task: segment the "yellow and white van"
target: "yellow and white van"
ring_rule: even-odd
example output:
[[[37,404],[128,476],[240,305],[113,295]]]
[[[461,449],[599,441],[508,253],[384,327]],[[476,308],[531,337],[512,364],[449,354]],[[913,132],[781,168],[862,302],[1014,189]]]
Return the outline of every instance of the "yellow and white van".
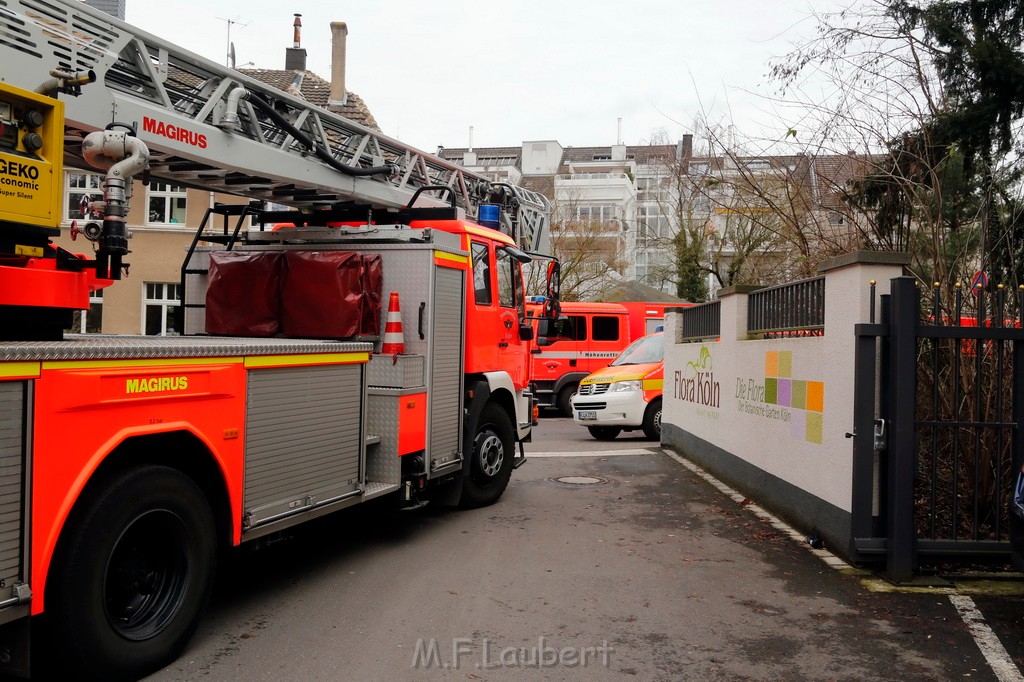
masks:
[[[612,440],[621,432],[642,429],[647,438],[660,441],[664,366],[664,333],[655,333],[638,339],[631,344],[607,366],[589,375],[580,381],[579,390],[571,399],[574,421],[587,427],[593,437],[599,440]]]

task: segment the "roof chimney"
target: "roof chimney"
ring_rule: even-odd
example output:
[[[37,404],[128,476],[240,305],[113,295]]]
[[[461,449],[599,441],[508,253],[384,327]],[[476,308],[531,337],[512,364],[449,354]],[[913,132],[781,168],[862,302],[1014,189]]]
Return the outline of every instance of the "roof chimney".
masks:
[[[346,46],[348,30],[345,22],[332,22],[330,26],[332,34],[332,49],[331,82],[328,105],[342,105],[346,103],[347,97],[345,86],[346,56]]]
[[[306,71],[306,50],[301,47],[301,14],[295,13],[293,27],[293,47],[286,49],[286,53],[285,70]]]

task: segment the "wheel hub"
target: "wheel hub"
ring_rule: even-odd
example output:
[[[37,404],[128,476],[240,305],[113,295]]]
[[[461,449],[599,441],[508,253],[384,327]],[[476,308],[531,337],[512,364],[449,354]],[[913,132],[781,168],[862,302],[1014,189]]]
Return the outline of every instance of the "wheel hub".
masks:
[[[180,518],[168,511],[156,510],[142,515],[127,526],[115,545],[108,561],[104,589],[104,605],[108,620],[116,631],[126,639],[138,642],[149,639],[160,633],[173,619],[179,608],[188,584],[189,567],[183,547],[188,541],[188,534]]]
[[[478,454],[481,470],[486,476],[491,477],[496,476],[501,469],[504,458],[503,444],[500,439],[494,434],[493,433],[482,434],[478,449]]]

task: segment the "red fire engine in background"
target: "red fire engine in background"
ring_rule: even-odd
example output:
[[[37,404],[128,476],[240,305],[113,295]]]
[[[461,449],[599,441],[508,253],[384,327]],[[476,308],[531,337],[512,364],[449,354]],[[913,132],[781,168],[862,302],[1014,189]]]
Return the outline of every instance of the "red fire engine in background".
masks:
[[[5,82],[0,85],[0,472],[0,665],[7,674],[28,674],[29,616],[43,614],[62,659],[79,678],[135,678],[174,659],[191,636],[210,592],[219,551],[389,493],[408,506],[430,500],[470,507],[492,504],[502,495],[530,437],[535,411],[529,385],[531,326],[527,324],[522,267],[547,230],[547,203],[542,196],[478,176],[142,32],[73,0],[53,0],[43,12],[32,0],[13,0],[1,21],[16,20],[18,39],[0,42]],[[88,293],[118,280],[131,257],[125,221],[133,177],[146,173],[170,183],[247,196],[249,205],[213,207],[200,225],[182,268],[181,337],[61,336],[74,310],[88,308]],[[60,216],[62,159],[77,167],[105,168],[104,199],[89,206],[103,220],[75,227],[96,247],[89,258],[53,248]],[[383,305],[397,294],[402,322],[390,320],[387,354],[382,354]],[[557,309],[558,265],[548,263],[548,314]],[[266,210],[268,200],[291,210]]]
[[[535,318],[535,337],[531,351],[532,363],[533,391],[541,407],[555,408],[563,416],[573,416],[570,397],[577,392],[580,381],[592,373],[606,366],[634,341],[663,327],[665,307],[675,304],[640,302],[602,303],[598,302],[564,302],[560,304],[561,315],[556,319],[545,316],[543,302],[528,303],[528,310]]]

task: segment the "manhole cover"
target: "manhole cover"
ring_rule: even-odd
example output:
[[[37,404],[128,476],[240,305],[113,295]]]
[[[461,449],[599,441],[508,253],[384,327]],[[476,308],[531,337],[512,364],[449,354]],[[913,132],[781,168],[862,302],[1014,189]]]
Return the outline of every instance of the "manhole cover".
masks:
[[[572,485],[591,485],[607,483],[607,480],[598,477],[588,476],[565,476],[552,479],[554,482]]]

